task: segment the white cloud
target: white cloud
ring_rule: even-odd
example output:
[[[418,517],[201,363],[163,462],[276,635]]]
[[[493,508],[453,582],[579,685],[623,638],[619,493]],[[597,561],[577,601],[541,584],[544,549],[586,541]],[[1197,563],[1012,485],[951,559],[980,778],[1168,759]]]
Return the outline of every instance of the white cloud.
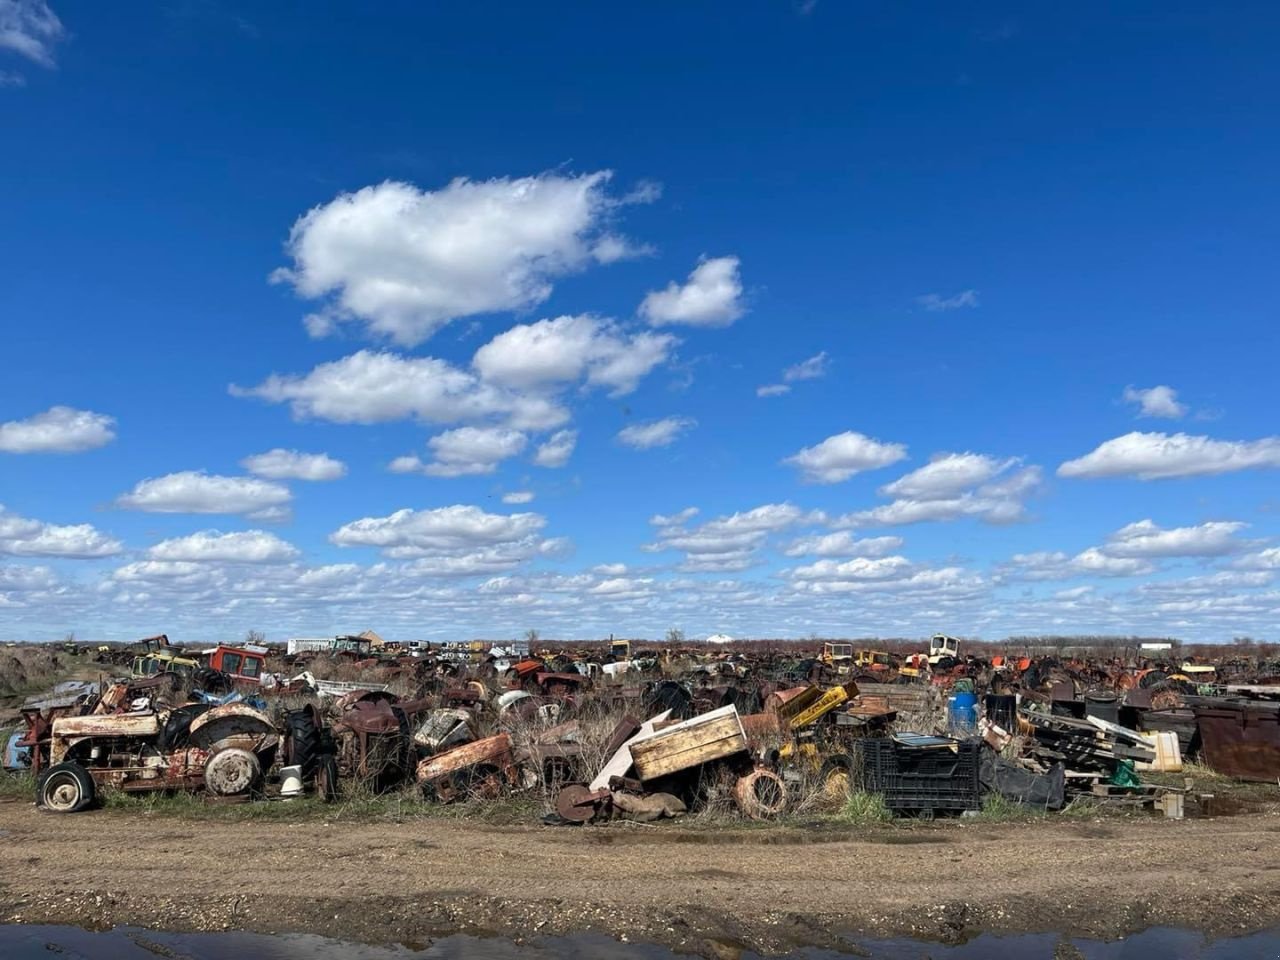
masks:
[[[906,446],[898,443],[883,443],[851,430],[828,438],[815,446],[804,448],[782,462],[799,467],[807,481],[827,484],[841,482],[860,472],[880,468],[902,460],[907,456]]]
[[[562,430],[555,433],[546,441],[538,447],[533,460],[535,465],[548,468],[557,468],[565,466],[572,455],[576,445],[578,435],[576,430]]]
[[[523,433],[507,428],[489,428],[463,427],[433,436],[428,442],[434,459],[422,469],[430,476],[453,477],[494,473],[499,462],[517,455],[526,447],[527,438]]]
[[[149,548],[147,554],[150,559],[158,561],[256,563],[279,563],[295,559],[300,553],[297,548],[269,532],[254,530],[224,534],[216,530],[205,530],[183,537],[162,541]]]
[[[232,395],[254,397],[277,403],[289,403],[294,417],[322,419],[342,423],[371,424],[413,418],[426,422],[443,424],[490,419],[503,419],[517,429],[552,429],[568,420],[568,412],[549,398],[515,393],[484,382],[476,375],[433,357],[408,357],[393,353],[362,350],[339,360],[321,364],[304,376],[273,374],[254,388],[230,387]]]
[[[1238,552],[1248,545],[1234,538],[1235,534],[1247,525],[1241,522],[1207,522],[1196,526],[1162,529],[1148,518],[1125,526],[1111,535],[1102,549],[1108,556],[1153,558],[1176,557],[1216,557]]]
[[[783,380],[788,383],[821,378],[825,376],[829,369],[829,359],[825,350],[817,354],[787,368],[783,372]]]
[[[328,481],[343,477],[347,471],[346,464],[323,453],[317,454],[300,453],[299,451],[275,448],[267,452],[250,456],[241,461],[241,465],[251,473],[270,479],[281,480],[292,479],[310,481]]]
[[[966,452],[938,454],[932,457],[929,463],[880,488],[882,494],[888,496],[928,500],[952,497],[991,479],[1017,462],[1013,459],[999,460],[990,456]]]
[[[336,323],[352,319],[364,322],[369,332],[409,346],[419,343],[454,318],[533,307],[551,296],[553,280],[597,262],[614,260],[641,251],[604,227],[620,203],[605,193],[610,171],[573,176],[546,172],[537,176],[476,181],[457,179],[436,191],[425,191],[407,183],[390,181],[339,196],[301,216],[292,229],[287,247],[294,266],[276,272],[273,279],[290,283],[302,297],[327,301],[309,327],[320,333],[330,332]]]
[[[485,380],[503,386],[522,390],[577,381],[584,376],[588,385],[610,388],[612,397],[633,392],[640,379],[667,360],[676,341],[674,336],[646,331],[633,334],[624,333],[615,324],[585,314],[576,316],[563,316],[515,326],[496,336],[476,352],[472,364]]]
[[[530,512],[505,515],[491,514],[469,504],[416,511],[403,508],[386,517],[360,519],[344,525],[329,537],[332,543],[342,547],[369,546],[380,548],[393,557],[447,555],[479,546],[513,542],[535,534],[545,526],[545,517]]]
[[[785,548],[784,553],[788,556],[850,557],[883,557],[901,548],[904,542],[902,538],[894,536],[886,536],[857,539],[848,531],[839,531],[833,533],[811,536],[798,539]]]
[[[1139,416],[1174,419],[1178,419],[1186,415],[1188,407],[1177,400],[1177,391],[1166,385],[1161,385],[1146,389],[1139,389],[1128,385],[1121,396],[1124,402],[1139,405]]]
[[[288,488],[278,483],[250,477],[233,477],[207,474],[203,471],[183,471],[141,481],[128,493],[120,496],[116,502],[118,506],[147,512],[168,513],[225,514],[257,514],[263,511],[285,507],[293,497]]]
[[[696,421],[690,417],[674,416],[652,421],[634,424],[624,428],[616,435],[619,442],[635,449],[644,450],[671,445],[684,433],[696,426]]]
[[[789,573],[794,580],[840,580],[849,581],[901,579],[903,575],[912,569],[912,564],[903,556],[887,556],[878,558],[859,557],[841,562],[829,559],[819,560],[810,565],[796,568]]]
[[[1058,476],[1073,478],[1092,478],[1131,476],[1145,480],[1179,477],[1212,475],[1252,468],[1280,467],[1280,437],[1269,437],[1254,441],[1224,441],[1181,433],[1176,434],[1132,432],[1103,443],[1091,453],[1059,465]]]
[[[388,471],[394,473],[401,474],[422,472],[426,465],[420,458],[415,455],[405,455],[394,458],[387,467]]]
[[[1026,512],[1024,500],[1041,486],[1042,472],[1038,466],[1031,466],[1009,473],[1005,472],[1020,462],[1017,458],[998,460],[984,454],[937,454],[930,463],[882,487],[880,493],[898,498],[888,504],[838,517],[831,522],[833,526],[891,526],[955,520],[964,517],[974,517],[991,524],[1008,524],[1024,519]]]
[[[44,0],[0,0],[0,49],[9,49],[42,66],[49,68],[54,67],[53,47],[64,35],[63,25]]]
[[[757,388],[756,393],[758,397],[771,397],[784,395],[790,392],[792,388],[786,384],[767,384]]]
[[[1154,565],[1146,559],[1111,557],[1094,546],[1073,556],[1061,551],[1045,551],[1021,554],[1017,554],[999,568],[1002,575],[1012,580],[1046,581],[1070,579],[1082,576],[1126,577],[1152,573],[1156,570]]]
[[[535,494],[531,491],[511,491],[506,493],[502,497],[502,503],[510,505],[521,505],[531,503],[535,498]]]
[[[740,299],[743,291],[739,273],[739,260],[735,255],[709,259],[703,258],[682,285],[673,281],[664,290],[647,293],[639,308],[640,315],[653,325],[685,324],[693,326],[720,327],[731,325],[745,311]]]
[[[1090,548],[1074,556],[1070,562],[1073,572],[1110,576],[1133,576],[1147,574],[1155,571],[1155,566],[1145,559],[1134,557],[1130,558],[1113,556],[1097,548]]]
[[[0,505],[0,554],[19,556],[32,556],[89,559],[119,554],[124,548],[121,542],[105,535],[89,524],[57,525],[26,518],[10,512]]]
[[[1280,547],[1270,547],[1242,557],[1234,563],[1235,567],[1242,569],[1263,570],[1280,570]]]
[[[762,505],[751,510],[720,517],[690,529],[685,526],[697,513],[696,508],[688,508],[675,515],[656,515],[649,521],[656,529],[656,541],[642,548],[649,552],[676,550],[687,554],[681,569],[692,571],[740,570],[751,566],[770,535],[801,523],[818,519],[792,503]]]
[[[64,406],[54,406],[49,410],[26,419],[0,423],[0,452],[24,454],[29,453],[62,453],[79,452],[104,446],[115,439],[115,418],[105,415]]]
[[[926,310],[932,312],[948,311],[963,308],[976,308],[979,304],[977,290],[969,289],[947,297],[934,293],[927,294],[916,298],[916,302]]]

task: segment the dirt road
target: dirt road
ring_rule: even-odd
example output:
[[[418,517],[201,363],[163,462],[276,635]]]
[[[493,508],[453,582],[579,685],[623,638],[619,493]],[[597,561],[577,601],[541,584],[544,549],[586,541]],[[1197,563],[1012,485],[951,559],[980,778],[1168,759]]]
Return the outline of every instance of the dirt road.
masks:
[[[803,944],[832,944],[837,932],[956,939],[966,931],[1039,931],[1112,938],[1154,925],[1186,926],[1221,934],[1251,931],[1280,924],[1280,817],[1257,816],[1195,821],[1053,821],[1004,825],[956,821],[865,829],[712,829],[670,825],[618,825],[593,828],[493,827],[439,819],[362,823],[212,821],[114,810],[59,817],[37,812],[27,803],[0,802],[0,922],[70,923],[91,926],[127,923],[177,930],[305,931],[365,942],[421,942],[454,932],[525,937],[591,930],[722,956],[739,944],[774,952]]]

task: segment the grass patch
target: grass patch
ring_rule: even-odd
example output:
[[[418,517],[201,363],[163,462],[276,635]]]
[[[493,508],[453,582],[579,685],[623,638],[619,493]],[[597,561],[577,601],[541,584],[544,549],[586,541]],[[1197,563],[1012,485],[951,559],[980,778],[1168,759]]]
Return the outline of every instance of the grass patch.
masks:
[[[36,783],[34,775],[29,772],[13,772],[5,771],[0,773],[0,798],[11,799],[34,800]]]
[[[889,822],[893,819],[893,814],[886,805],[882,794],[858,790],[851,792],[841,812],[841,820],[856,825],[866,825]]]
[[[988,793],[983,796],[981,809],[976,814],[975,819],[981,822],[996,823],[1021,822],[1044,819],[1048,814],[1047,810],[1022,804],[1009,799],[998,793]]]

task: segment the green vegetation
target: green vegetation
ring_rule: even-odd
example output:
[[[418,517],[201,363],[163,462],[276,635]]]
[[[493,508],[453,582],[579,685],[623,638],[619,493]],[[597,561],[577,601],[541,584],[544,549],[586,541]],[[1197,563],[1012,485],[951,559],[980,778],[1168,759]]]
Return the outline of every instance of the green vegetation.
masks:
[[[841,820],[856,825],[868,825],[887,822],[893,820],[893,815],[886,805],[882,794],[860,791],[851,792],[841,814]]]

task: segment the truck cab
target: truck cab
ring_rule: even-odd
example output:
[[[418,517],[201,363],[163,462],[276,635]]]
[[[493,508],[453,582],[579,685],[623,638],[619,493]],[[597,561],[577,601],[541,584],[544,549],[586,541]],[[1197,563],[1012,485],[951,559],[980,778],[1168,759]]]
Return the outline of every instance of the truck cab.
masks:
[[[940,634],[936,634],[930,639],[929,655],[928,659],[931,664],[935,664],[944,658],[959,659],[958,638],[952,637]]]
[[[259,684],[265,671],[267,649],[256,645],[246,645],[239,647],[220,644],[208,653],[207,665],[211,668],[230,675],[233,680],[255,684]]]
[[[199,662],[193,658],[182,656],[168,650],[161,649],[156,651],[136,656],[131,663],[131,674],[135,677],[147,677],[159,674],[176,674],[182,676],[188,676],[199,666]]]
[[[631,644],[629,640],[612,640],[610,643],[610,655],[616,661],[624,661],[630,659],[631,651]]]
[[[823,663],[833,666],[843,665],[847,666],[854,660],[854,649],[852,643],[840,643],[824,642],[820,658]]]

